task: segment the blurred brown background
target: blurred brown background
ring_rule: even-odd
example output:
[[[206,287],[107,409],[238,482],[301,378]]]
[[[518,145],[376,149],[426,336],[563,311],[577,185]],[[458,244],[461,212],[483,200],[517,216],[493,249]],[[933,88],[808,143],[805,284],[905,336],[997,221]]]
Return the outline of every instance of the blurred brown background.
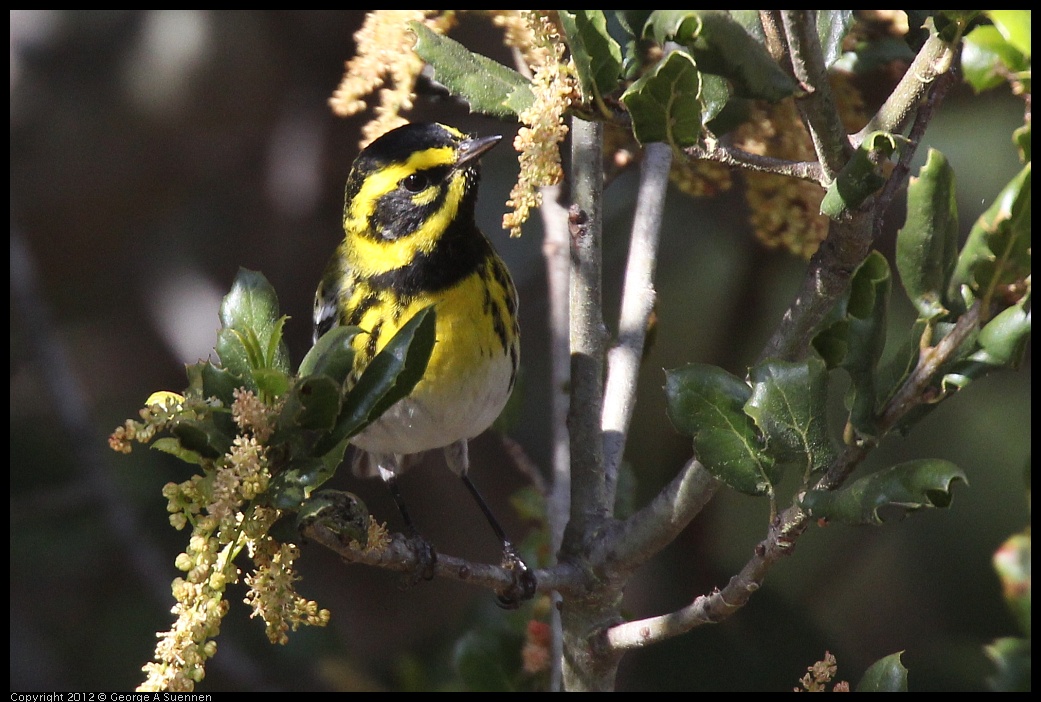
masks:
[[[279,294],[294,364],[309,347],[312,291],[339,236],[342,189],[365,117],[340,120],[327,107],[364,14],[359,11],[11,11],[11,690],[126,690],[139,684],[158,632],[171,625],[169,583],[187,534],[169,528],[161,486],[188,477],[187,465],[142,448],[126,458],[108,451],[105,438],[155,390],[184,388],[183,365],[210,353],[220,300],[240,266],[263,271]],[[933,456],[951,459],[968,471],[970,486],[958,485],[952,507],[880,529],[834,527],[810,532],[747,608],[727,622],[624,658],[618,689],[789,689],[825,649],[837,654],[841,676],[854,682],[872,660],[902,649],[913,689],[979,689],[990,670],[980,648],[995,637],[1016,634],[989,562],[995,547],[1029,522],[1022,477],[1029,460],[1030,367],[981,381],[941,407],[907,439],[891,439],[871,458],[871,466]],[[334,613],[328,629],[296,631],[286,647],[270,646],[236,590],[203,689],[379,689],[453,686],[452,645],[467,629],[511,622],[487,592],[444,580],[402,591],[396,575],[343,563],[317,546],[304,546],[300,591]],[[661,371],[696,359],[743,374],[794,294],[803,263],[753,243],[738,196],[694,201],[672,192],[661,257],[658,341],[647,360],[628,456],[640,484],[635,497],[640,505],[680,466],[690,448],[665,420]],[[479,219],[513,271],[522,295],[523,367],[519,414],[509,433],[544,471],[548,466],[546,301],[539,222],[532,221],[519,241],[497,230],[517,167],[515,153],[500,146],[485,161]],[[766,503],[723,493],[677,542],[640,572],[626,599],[631,616],[661,614],[727,582],[764,532]],[[1000,92],[980,97],[953,94],[926,139],[947,154],[958,174],[964,231],[1019,167],[1008,134],[1022,121],[1022,104]],[[416,520],[443,551],[492,560],[497,550],[470,498],[438,461],[429,461],[402,481]],[[636,178],[627,175],[610,186],[605,251],[606,305],[614,311]],[[508,496],[525,482],[506,460],[495,436],[476,441],[474,476],[500,514],[509,515]],[[443,120],[477,132],[511,134],[514,127],[470,115],[455,102],[422,98],[412,118]],[[376,514],[396,525],[394,508],[381,485],[340,476],[336,486],[359,493]],[[490,26],[477,19],[457,35],[472,48],[505,60]],[[903,333],[914,314],[894,287],[894,335]],[[895,212],[884,249],[903,216]]]

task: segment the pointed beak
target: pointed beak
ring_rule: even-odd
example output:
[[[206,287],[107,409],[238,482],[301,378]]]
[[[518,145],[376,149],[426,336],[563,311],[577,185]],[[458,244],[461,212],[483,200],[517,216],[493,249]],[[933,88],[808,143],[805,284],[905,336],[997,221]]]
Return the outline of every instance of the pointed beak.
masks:
[[[474,161],[497,144],[502,139],[502,135],[492,135],[484,137],[473,137],[465,139],[460,145],[458,159],[455,166],[459,168],[467,165]]]

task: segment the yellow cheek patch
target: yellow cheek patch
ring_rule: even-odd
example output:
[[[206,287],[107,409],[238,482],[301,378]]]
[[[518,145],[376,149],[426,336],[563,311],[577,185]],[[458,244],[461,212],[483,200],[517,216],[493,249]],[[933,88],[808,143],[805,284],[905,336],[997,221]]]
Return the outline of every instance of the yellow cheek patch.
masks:
[[[455,153],[450,147],[435,147],[411,154],[405,162],[388,165],[366,177],[345,216],[344,227],[351,245],[347,254],[350,267],[361,277],[375,275],[406,266],[419,254],[431,252],[443,232],[457,216],[459,203],[464,193],[464,176],[457,172],[450,173],[444,203],[413,232],[396,240],[387,240],[377,237],[366,236],[378,201],[399,186],[402,180],[415,172],[454,165]],[[432,185],[412,196],[412,202],[419,208],[437,201],[441,185]]]
[[[433,246],[433,240],[428,242],[411,236],[392,241],[378,240],[362,236],[350,236],[351,248],[349,255],[349,266],[362,278],[387,272],[408,265],[418,252],[428,252]],[[427,247],[423,248],[425,242]]]

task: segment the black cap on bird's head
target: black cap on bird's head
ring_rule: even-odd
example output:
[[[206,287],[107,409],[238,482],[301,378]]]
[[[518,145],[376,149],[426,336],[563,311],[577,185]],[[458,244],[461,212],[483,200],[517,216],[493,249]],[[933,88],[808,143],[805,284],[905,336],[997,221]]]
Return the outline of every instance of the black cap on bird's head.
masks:
[[[344,229],[362,236],[388,241],[395,241],[422,232],[427,244],[450,229],[457,234],[477,228],[473,223],[480,174],[478,159],[501,140],[501,136],[474,137],[452,127],[437,123],[411,123],[387,132],[367,146],[356,159],[345,187]]]
[[[384,134],[369,144],[358,157],[354,167],[363,166],[366,171],[391,163],[406,161],[412,155],[429,149],[446,148],[456,153],[455,168],[474,163],[477,159],[500,141],[502,135],[493,135],[485,137],[475,137],[440,123],[422,122],[406,124]]]

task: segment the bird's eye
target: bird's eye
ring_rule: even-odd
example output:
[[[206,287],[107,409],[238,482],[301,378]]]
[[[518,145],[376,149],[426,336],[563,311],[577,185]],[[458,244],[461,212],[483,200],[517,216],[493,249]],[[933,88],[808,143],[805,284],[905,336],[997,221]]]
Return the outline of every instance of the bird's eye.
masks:
[[[419,173],[414,173],[407,176],[402,182],[406,190],[413,193],[417,193],[425,189],[429,184],[429,180],[426,175]]]

